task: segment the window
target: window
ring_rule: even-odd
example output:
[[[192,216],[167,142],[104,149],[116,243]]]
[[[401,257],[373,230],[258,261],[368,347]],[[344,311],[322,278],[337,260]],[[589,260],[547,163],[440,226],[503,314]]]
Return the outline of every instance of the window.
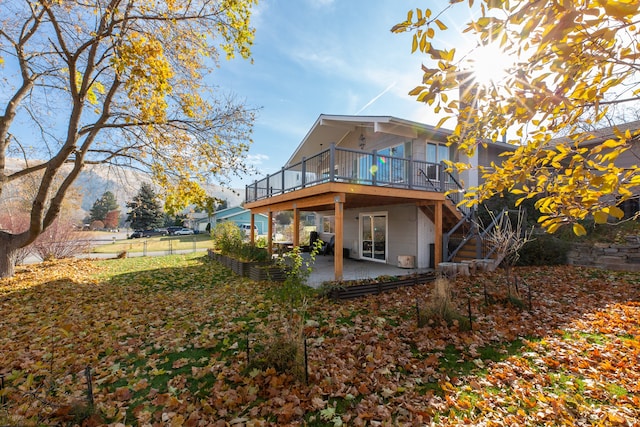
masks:
[[[324,216],[322,222],[322,232],[325,233],[335,233],[335,217],[333,216]]]
[[[406,182],[407,167],[408,161],[403,159],[410,157],[411,147],[411,142],[406,142],[376,151],[378,156],[376,166],[367,168],[366,163],[371,161],[368,155],[361,163],[360,172],[370,170],[377,175],[377,180],[381,182],[395,183]]]
[[[426,157],[426,161],[433,164],[428,166],[428,178],[434,180],[439,180],[438,171],[439,170],[437,164],[445,160],[450,160],[449,149],[445,144],[440,144],[428,143],[427,146]]]
[[[387,232],[388,228],[387,223],[387,212],[379,212],[377,213],[362,213],[360,216],[360,231],[361,253],[361,258],[381,262],[386,262],[387,258]]]

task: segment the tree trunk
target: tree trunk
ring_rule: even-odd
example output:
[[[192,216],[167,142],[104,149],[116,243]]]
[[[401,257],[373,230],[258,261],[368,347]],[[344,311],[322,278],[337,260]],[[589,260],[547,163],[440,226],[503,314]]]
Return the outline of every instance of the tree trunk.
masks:
[[[5,239],[0,239],[0,247],[4,247],[4,251],[0,251],[0,279],[5,278],[12,277],[15,273],[15,266],[17,254],[19,248],[15,247],[15,242],[10,241],[5,241]]]

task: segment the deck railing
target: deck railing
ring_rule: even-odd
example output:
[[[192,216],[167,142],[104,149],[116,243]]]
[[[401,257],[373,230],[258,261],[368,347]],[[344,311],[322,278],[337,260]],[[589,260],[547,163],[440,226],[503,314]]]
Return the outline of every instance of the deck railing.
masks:
[[[448,192],[448,197],[456,204],[462,199],[463,189],[454,176],[450,174],[442,163],[435,163],[381,154],[376,151],[370,152],[340,148],[332,144],[329,148],[277,172],[246,186],[245,201],[252,202],[323,183],[336,182],[353,183],[357,184],[439,192]]]

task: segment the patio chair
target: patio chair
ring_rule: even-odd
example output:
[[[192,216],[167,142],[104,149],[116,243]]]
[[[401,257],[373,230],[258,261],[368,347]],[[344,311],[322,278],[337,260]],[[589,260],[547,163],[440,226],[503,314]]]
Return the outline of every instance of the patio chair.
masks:
[[[334,254],[335,238],[335,236],[331,236],[329,242],[325,242],[323,245],[321,252],[323,255]]]

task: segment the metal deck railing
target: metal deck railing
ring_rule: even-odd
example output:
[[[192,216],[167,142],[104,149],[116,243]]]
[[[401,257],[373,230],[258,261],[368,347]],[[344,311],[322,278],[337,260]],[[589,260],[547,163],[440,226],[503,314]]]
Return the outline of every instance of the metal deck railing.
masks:
[[[295,164],[284,167],[279,171],[269,175],[246,186],[245,195],[246,202],[254,202],[278,195],[329,182],[355,183],[355,184],[448,193],[448,198],[455,204],[461,201],[463,196],[463,189],[453,175],[446,171],[445,165],[441,163],[434,163],[407,158],[384,155],[376,151],[370,152],[340,148],[331,143],[330,148],[324,150]]]

